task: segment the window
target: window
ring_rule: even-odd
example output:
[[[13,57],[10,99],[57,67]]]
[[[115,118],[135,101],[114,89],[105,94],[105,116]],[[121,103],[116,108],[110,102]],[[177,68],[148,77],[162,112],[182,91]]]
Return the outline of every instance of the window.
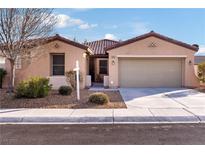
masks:
[[[56,54],[52,55],[52,75],[64,75],[64,66],[65,68],[64,64],[65,66],[64,58],[64,54]]]
[[[107,60],[99,60],[99,73],[102,74],[107,74]]]
[[[21,57],[19,56],[17,56],[15,62],[15,68],[17,69],[21,69],[22,65],[21,67]]]

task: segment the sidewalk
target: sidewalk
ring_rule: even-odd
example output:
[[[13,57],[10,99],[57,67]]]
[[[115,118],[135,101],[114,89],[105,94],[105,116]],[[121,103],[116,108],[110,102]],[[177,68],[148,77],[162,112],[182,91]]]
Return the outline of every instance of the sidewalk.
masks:
[[[175,108],[169,109],[163,108],[159,109],[155,108],[151,109],[136,108],[134,109],[0,109],[0,123],[40,123],[54,123],[77,124],[90,124],[94,123],[107,124],[132,123],[201,123],[205,122],[205,108],[192,108],[188,110],[186,109],[178,109],[180,108],[174,109]]]

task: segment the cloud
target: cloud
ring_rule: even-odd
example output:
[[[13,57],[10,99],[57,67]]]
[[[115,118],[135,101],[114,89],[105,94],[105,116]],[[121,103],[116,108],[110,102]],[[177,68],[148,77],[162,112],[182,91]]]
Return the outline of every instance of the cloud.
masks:
[[[205,56],[205,45],[199,45],[199,51],[194,55],[201,55]]]
[[[108,33],[104,35],[106,36],[103,38],[107,39],[112,40],[117,40],[117,37],[113,34]]]
[[[57,21],[58,19],[57,25],[56,23],[57,28],[61,28],[72,27],[76,26],[80,29],[88,29],[92,28],[97,27],[97,24],[90,24],[80,19],[70,17],[70,16],[63,14],[57,14],[59,15],[55,15],[57,16]]]
[[[80,29],[90,29],[98,26],[96,25],[98,24],[90,24],[86,23],[79,26]]]

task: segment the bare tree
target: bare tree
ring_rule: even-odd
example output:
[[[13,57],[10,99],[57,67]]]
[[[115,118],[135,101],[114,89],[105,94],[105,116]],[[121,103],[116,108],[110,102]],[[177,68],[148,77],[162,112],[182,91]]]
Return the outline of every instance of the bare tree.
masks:
[[[37,43],[37,40],[44,40],[41,38],[45,38],[52,32],[57,21],[56,17],[53,14],[53,9],[36,8],[32,9],[28,8],[23,9],[17,8],[12,8],[8,9],[0,9],[0,50],[3,54],[9,61],[11,69],[10,70],[9,75],[10,73],[9,90],[13,91],[14,86],[15,74],[15,62],[18,57],[24,58],[22,57],[31,57],[32,53],[28,50],[33,44],[33,42]]]

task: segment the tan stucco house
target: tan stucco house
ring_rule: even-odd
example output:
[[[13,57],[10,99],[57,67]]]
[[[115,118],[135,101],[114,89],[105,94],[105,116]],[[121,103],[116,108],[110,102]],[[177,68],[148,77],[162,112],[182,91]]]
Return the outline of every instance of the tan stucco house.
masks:
[[[51,84],[53,84],[53,88],[55,89],[62,85],[66,85],[67,84],[65,74],[65,72],[73,70],[76,66],[76,61],[79,61],[79,65],[81,73],[82,73],[83,79],[80,85],[82,89],[83,88],[85,87],[86,77],[88,74],[89,64],[88,66],[89,60],[89,55],[92,54],[92,53],[87,46],[81,44],[62,37],[58,35],[56,35],[46,39],[46,42],[43,43],[43,45],[34,47],[30,50],[38,50],[43,54],[41,54],[37,57],[32,58],[32,61],[27,62],[23,60],[19,59],[17,60],[16,65],[16,76],[15,78],[16,84],[20,81],[28,78],[34,76],[48,77],[50,80]],[[9,75],[10,74],[8,74],[4,82],[4,87],[8,85]],[[6,61],[5,69],[9,72],[10,67],[8,61]]]
[[[199,82],[195,73],[194,66],[194,54],[198,51],[198,47],[195,45],[191,45],[181,42],[151,31],[152,32],[124,41],[101,40],[90,42],[86,42],[82,44],[66,39],[58,35],[51,37],[43,46],[45,51],[45,54],[29,64],[23,65],[17,69],[16,76],[17,82],[30,76],[42,76],[49,77],[52,84],[57,88],[61,85],[66,84],[64,75],[66,71],[72,70],[75,66],[75,62],[78,60],[80,65],[80,69],[83,75],[83,81],[81,84],[81,88],[85,88],[86,86],[90,86],[90,82],[102,82],[111,88],[126,87],[195,87],[199,86]],[[31,49],[34,50],[39,50],[39,46]],[[7,70],[9,67],[7,64],[6,66]]]

